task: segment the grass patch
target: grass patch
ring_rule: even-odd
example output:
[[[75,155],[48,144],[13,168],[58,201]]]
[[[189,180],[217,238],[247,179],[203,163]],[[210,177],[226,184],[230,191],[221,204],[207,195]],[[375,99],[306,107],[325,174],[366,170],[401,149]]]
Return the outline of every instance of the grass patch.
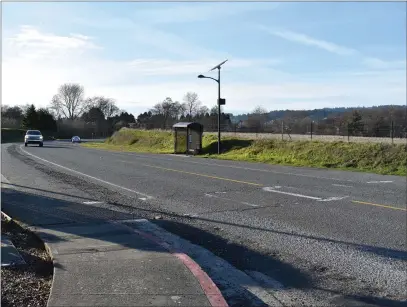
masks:
[[[112,150],[152,153],[173,153],[174,140],[171,132],[153,131],[134,130],[134,129],[123,128],[116,132],[103,143],[90,142],[81,144],[83,147],[96,148]]]
[[[310,141],[285,141],[273,139],[259,139],[255,140],[232,138],[222,138],[222,154],[217,155],[217,139],[215,135],[204,135],[202,157],[211,158],[287,165],[338,169],[360,171],[392,175],[407,175],[407,146],[398,144],[364,143],[330,142]],[[172,153],[174,144],[173,134],[169,132],[155,131],[145,131],[123,128],[103,143],[88,143],[81,145],[87,147],[111,150],[153,153]]]

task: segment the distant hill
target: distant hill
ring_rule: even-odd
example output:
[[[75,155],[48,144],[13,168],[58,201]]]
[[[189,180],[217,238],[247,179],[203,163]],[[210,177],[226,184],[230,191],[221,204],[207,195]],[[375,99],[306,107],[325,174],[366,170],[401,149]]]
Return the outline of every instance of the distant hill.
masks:
[[[288,116],[293,117],[298,117],[303,118],[308,117],[314,120],[320,120],[325,118],[333,114],[340,114],[355,110],[364,110],[381,109],[386,110],[392,107],[399,109],[400,108],[405,108],[407,107],[398,105],[396,106],[388,105],[380,105],[382,106],[364,107],[350,107],[348,108],[344,107],[330,108],[326,108],[310,110],[278,110],[269,112],[267,116],[269,120],[274,120],[281,119]],[[237,122],[247,120],[250,113],[246,113],[248,114],[231,115],[231,122]]]

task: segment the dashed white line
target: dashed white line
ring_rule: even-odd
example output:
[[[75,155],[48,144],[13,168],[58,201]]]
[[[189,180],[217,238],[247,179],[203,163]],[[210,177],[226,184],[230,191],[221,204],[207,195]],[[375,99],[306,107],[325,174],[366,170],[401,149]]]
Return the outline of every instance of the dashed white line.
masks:
[[[138,191],[127,188],[107,181],[98,178],[69,168],[58,164],[39,157],[30,153],[26,151],[20,145],[20,150],[26,154],[35,158],[58,167],[69,171],[92,179],[103,183],[123,190],[134,193],[139,195],[144,196],[149,199],[153,198],[152,196],[142,193]]]
[[[287,192],[279,190],[276,190],[275,187],[264,187],[263,190],[269,192],[282,194],[289,195],[297,197],[310,199],[319,201],[323,201],[325,202],[339,200],[347,197],[349,196],[339,197],[334,197],[324,198],[306,195],[295,193]]]
[[[394,181],[368,181],[370,182],[366,182],[369,183],[391,183]]]
[[[275,188],[273,187],[264,187],[263,190],[269,192],[277,193],[282,194],[294,196],[298,197],[311,199],[316,200],[321,200],[321,198],[319,197],[310,196],[301,194],[294,193],[281,191],[279,190],[275,190]]]
[[[246,202],[240,202],[243,204],[253,207],[260,207],[257,205]]]
[[[346,187],[353,187],[349,185],[338,184],[332,184],[333,186]]]
[[[323,199],[318,200],[324,202],[331,201],[340,200],[348,197],[349,196],[345,196],[341,197],[331,197],[324,199]]]
[[[82,203],[87,204],[100,204],[104,202],[100,201],[85,201]]]

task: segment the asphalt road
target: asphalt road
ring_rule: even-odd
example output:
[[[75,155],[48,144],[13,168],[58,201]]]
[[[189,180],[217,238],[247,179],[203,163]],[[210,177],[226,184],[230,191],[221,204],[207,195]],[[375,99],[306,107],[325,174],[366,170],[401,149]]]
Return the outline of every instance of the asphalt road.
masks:
[[[65,211],[85,210],[87,219],[102,213],[101,208],[109,208],[111,214],[105,218],[125,219],[129,216],[153,219],[160,216],[155,222],[164,228],[208,249],[242,270],[277,280],[281,285],[281,291],[295,302],[310,305],[351,305],[400,306],[406,303],[407,263],[406,224],[406,178],[363,173],[279,166],[178,156],[110,152],[84,148],[77,144],[53,141],[44,143],[44,147],[25,147],[18,144],[2,144],[2,173],[16,188],[80,204],[82,208],[66,206]],[[49,201],[46,211],[56,210]]]

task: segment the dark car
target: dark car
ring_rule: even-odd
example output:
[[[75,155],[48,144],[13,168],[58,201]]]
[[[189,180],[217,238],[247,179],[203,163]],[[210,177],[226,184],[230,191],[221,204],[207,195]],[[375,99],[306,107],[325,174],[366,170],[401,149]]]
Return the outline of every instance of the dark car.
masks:
[[[38,130],[28,130],[25,135],[24,140],[25,146],[27,146],[29,144],[38,144],[41,148],[43,145],[43,137],[40,131]]]

